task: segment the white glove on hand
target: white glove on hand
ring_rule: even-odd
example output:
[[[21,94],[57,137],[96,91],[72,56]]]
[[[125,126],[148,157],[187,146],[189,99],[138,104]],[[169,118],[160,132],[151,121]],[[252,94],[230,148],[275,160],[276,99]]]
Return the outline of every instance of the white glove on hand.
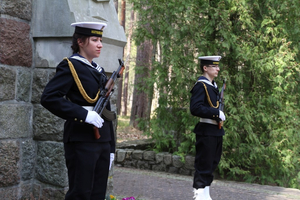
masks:
[[[219,110],[219,118],[223,121],[227,120],[226,119],[225,115],[224,115],[223,111]]]
[[[112,164],[114,160],[114,153],[110,153],[110,162],[109,171],[111,168]]]
[[[100,117],[98,113],[94,111],[88,111],[87,118],[86,116],[85,122],[93,125],[97,127],[97,128],[101,128],[103,125],[104,120]]]

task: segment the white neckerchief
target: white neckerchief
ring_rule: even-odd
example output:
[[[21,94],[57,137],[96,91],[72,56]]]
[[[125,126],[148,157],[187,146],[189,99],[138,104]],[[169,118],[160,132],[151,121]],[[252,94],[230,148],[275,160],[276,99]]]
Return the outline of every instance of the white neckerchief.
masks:
[[[95,69],[101,73],[103,69],[98,64],[94,62],[96,65],[96,67],[91,64],[87,59],[79,56],[72,56],[69,58],[75,59],[91,67]]]
[[[218,88],[216,82],[214,82],[214,85],[209,81],[207,79],[203,79],[201,78],[196,82],[203,82],[216,88]]]

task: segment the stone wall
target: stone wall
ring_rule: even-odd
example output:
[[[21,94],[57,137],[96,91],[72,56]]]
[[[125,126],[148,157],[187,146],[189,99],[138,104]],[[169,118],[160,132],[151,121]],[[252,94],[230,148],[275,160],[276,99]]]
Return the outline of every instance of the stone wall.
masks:
[[[63,199],[68,187],[67,176],[64,157],[62,138],[64,120],[53,115],[40,105],[41,94],[46,84],[54,75],[56,65],[65,57],[71,55],[71,37],[74,30],[69,26],[71,22],[86,21],[105,21],[109,22],[103,36],[104,45],[103,52],[97,62],[105,68],[107,72],[111,72],[118,67],[118,58],[122,58],[123,48],[127,42],[124,31],[119,24],[113,0],[104,0],[100,1],[86,0],[0,0],[0,7],[0,125],[0,199],[11,200],[23,200],[44,199],[59,200]],[[111,102],[115,102],[116,91]],[[110,191],[113,184],[109,181]]]
[[[114,164],[118,166],[130,168],[134,168],[165,172],[186,175],[194,175],[194,156],[185,156],[184,163],[181,157],[177,155],[173,155],[167,152],[157,153],[153,151],[133,149],[116,149],[116,158]]]
[[[30,23],[32,14],[31,0],[2,0],[0,7],[0,76],[0,195],[1,199],[29,199],[33,194],[33,182],[35,174],[35,159],[37,148],[36,142],[33,139],[32,118],[33,120],[33,106],[31,102],[31,89],[33,62],[33,42],[30,33],[31,27]]]

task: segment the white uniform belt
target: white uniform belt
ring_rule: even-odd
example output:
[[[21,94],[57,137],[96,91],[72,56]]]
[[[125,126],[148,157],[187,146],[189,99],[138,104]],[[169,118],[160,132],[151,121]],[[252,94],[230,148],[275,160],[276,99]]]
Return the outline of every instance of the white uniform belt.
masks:
[[[207,123],[211,124],[218,125],[217,121],[215,120],[214,120],[207,118],[200,118],[200,122],[203,123]]]
[[[92,106],[82,106],[83,108],[89,111],[93,111],[94,107]]]

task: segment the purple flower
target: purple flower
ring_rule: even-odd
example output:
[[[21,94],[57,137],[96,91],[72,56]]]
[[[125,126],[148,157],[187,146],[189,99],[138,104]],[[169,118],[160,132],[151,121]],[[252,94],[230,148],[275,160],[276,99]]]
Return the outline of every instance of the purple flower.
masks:
[[[133,197],[128,197],[126,198],[121,199],[123,200],[135,200],[135,198]]]

